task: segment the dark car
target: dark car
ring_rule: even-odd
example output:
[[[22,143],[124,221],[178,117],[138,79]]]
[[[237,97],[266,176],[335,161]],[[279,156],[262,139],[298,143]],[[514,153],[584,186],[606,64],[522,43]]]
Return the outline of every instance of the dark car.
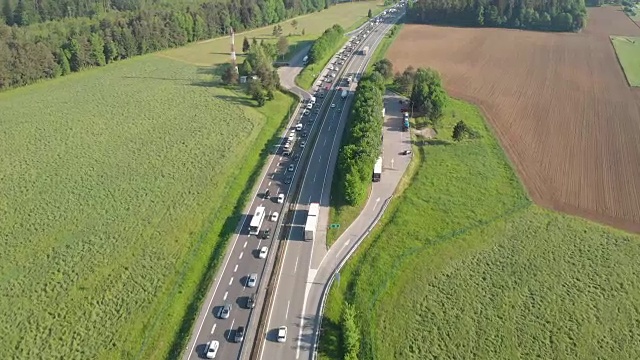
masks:
[[[243,326],[239,326],[235,333],[235,339],[234,339],[236,343],[242,342],[244,338],[245,332],[245,330]]]
[[[294,161],[298,161],[300,157],[300,156],[299,154],[295,154],[293,157],[293,158]]]
[[[308,135],[307,131],[303,131],[301,135],[301,137],[307,137]]]
[[[270,235],[270,229],[265,229],[262,234],[262,239],[268,239]]]
[[[253,309],[255,306],[255,294],[251,294],[251,295],[247,297],[246,307],[249,309]]]
[[[285,184],[291,184],[292,182],[292,177],[287,177],[284,181]]]

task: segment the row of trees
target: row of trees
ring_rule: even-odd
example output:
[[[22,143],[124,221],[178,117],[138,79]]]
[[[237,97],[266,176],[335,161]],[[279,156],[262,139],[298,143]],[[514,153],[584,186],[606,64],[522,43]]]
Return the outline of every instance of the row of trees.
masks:
[[[356,314],[355,307],[351,304],[345,303],[342,316],[342,331],[344,360],[358,360],[359,356],[361,339],[360,333],[356,321]]]
[[[495,0],[418,0],[409,7],[407,14],[409,21],[420,23],[444,24],[467,26],[505,27],[512,28],[560,31],[577,31],[583,28],[586,24],[587,15],[584,0],[511,0],[507,1]]]
[[[378,72],[373,72],[362,77],[359,81],[345,135],[345,139],[338,158],[337,171],[340,197],[344,199],[346,204],[353,206],[362,203],[366,198],[367,190],[372,178],[372,172],[375,161],[379,157],[382,143],[382,128],[383,118],[382,114],[383,104],[383,95],[385,84],[384,78]]]
[[[323,33],[314,43],[311,48],[309,52],[309,63],[312,64],[326,57],[334,52],[341,43],[341,39],[344,35],[344,30],[339,24],[334,24],[332,27],[327,29]]]
[[[319,10],[330,3],[323,0],[249,0],[222,2],[211,0],[198,6],[181,9],[159,8],[154,10],[152,5],[142,10],[123,12],[114,11],[90,18],[65,19],[23,27],[0,25],[0,90],[29,84],[42,79],[56,77],[94,66],[102,66],[111,62],[172,47],[182,46],[186,43],[228,34],[231,26],[236,32],[274,23],[303,12]],[[9,6],[4,16],[15,13]],[[9,24],[15,21],[12,14]]]
[[[222,17],[226,17],[230,22],[234,22],[234,18],[238,19],[236,24],[231,25],[239,29],[266,25],[275,23],[297,15],[319,10],[335,3],[331,0],[262,0],[216,1],[206,0],[197,2],[178,0],[155,0],[151,2],[143,0],[1,0],[2,4],[0,14],[0,19],[8,25],[24,26],[37,23],[64,19],[85,17],[90,18],[98,18],[111,15],[115,13],[127,13],[136,14],[143,11],[153,11],[161,9],[177,10],[182,11],[189,5],[204,3],[200,7],[216,8]]]

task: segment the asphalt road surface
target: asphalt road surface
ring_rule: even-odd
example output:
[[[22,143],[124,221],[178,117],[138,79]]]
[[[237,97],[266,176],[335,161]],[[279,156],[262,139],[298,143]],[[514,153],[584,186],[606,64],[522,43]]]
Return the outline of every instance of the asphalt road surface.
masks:
[[[332,91],[326,99],[336,107],[329,106],[327,111],[321,119],[320,131],[312,152],[309,167],[305,173],[302,185],[293,219],[293,227],[287,239],[285,254],[272,309],[268,317],[267,332],[260,357],[262,360],[307,359],[311,358],[316,336],[318,302],[328,275],[320,279],[316,276],[325,260],[330,273],[332,261],[326,261],[326,236],[330,190],[338,151],[350,103],[353,99],[353,91],[343,100],[339,91]],[[369,47],[367,55],[352,55],[346,63],[342,74],[363,74],[372,53],[384,36],[401,14],[397,14],[374,27],[356,47],[354,54],[358,53],[357,49]],[[304,225],[306,220],[308,204],[318,201],[321,205],[316,241],[304,241]],[[287,326],[288,330],[286,343],[276,342],[277,330],[279,326]],[[341,244],[334,245],[332,249],[342,247],[348,250],[349,240]],[[374,217],[367,212],[364,216]]]
[[[314,334],[312,330],[307,334],[302,333],[303,328],[313,329],[314,323],[310,321],[305,324],[303,318],[306,295],[309,291],[306,284],[308,277],[313,276],[321,260],[318,255],[311,256],[317,246],[323,251],[316,254],[326,254],[325,238],[328,214],[329,191],[339,145],[348,107],[353,98],[353,92],[343,101],[340,96],[340,91],[333,90],[340,86],[341,73],[362,73],[374,49],[395,20],[388,19],[386,23],[379,24],[359,43],[351,56],[345,60],[345,69],[339,70],[337,80],[331,83],[320,83],[323,89],[328,85],[330,89],[314,108],[326,109],[303,116],[305,104],[301,104],[293,115],[282,140],[263,171],[260,183],[253,191],[253,197],[228,247],[226,255],[201,308],[184,355],[185,359],[205,358],[206,344],[214,339],[221,343],[216,359],[236,359],[248,357],[264,300],[265,286],[273,267],[275,251],[269,251],[266,259],[258,259],[259,249],[264,246],[274,250],[281,227],[281,218],[271,222],[270,217],[274,212],[283,213],[283,209],[291,199],[289,192],[299,177],[304,177],[300,197],[294,200],[298,205],[293,217],[295,225],[287,238],[287,248],[282,272],[296,275],[291,279],[280,279],[274,306],[269,317],[269,324],[274,319],[289,326],[289,337],[286,344],[272,342],[274,335],[271,330],[267,335],[268,342],[261,353],[265,359],[286,359],[300,356],[300,351],[307,351]],[[307,242],[303,241],[303,228],[309,202],[320,202],[322,206],[317,242]],[[302,56],[295,57],[288,69],[280,70],[284,85],[305,99],[310,97],[309,93],[297,87],[293,81],[299,69]],[[258,206],[266,207],[266,217],[261,228],[272,230],[267,240],[248,233],[248,226]],[[295,132],[291,156],[283,156],[285,140],[297,121],[304,125],[304,130]],[[297,156],[302,156],[302,151],[312,151],[309,169],[304,173],[297,168]],[[239,343],[233,341],[238,326],[244,326],[247,330],[244,341]],[[232,309],[228,318],[222,319],[216,315],[225,304],[230,304]],[[247,276],[252,273],[259,275],[256,287],[246,287]],[[315,146],[301,147],[301,142],[313,137],[320,128]],[[246,308],[248,296],[256,294],[256,303],[253,309]],[[357,54],[357,50],[369,45],[370,50],[366,56]],[[275,200],[280,193],[285,195],[286,200],[283,205]],[[269,197],[264,196],[267,189],[271,192]],[[322,75],[330,73],[326,68]],[[293,171],[287,169],[294,164]]]
[[[236,235],[231,239],[226,255],[202,306],[183,357],[185,359],[194,359],[205,358],[206,344],[214,339],[221,343],[216,359],[238,359],[243,354],[248,354],[253,343],[252,338],[255,333],[256,324],[250,321],[257,321],[264,301],[265,290],[263,284],[267,282],[273,267],[276,243],[282,220],[280,216],[276,222],[269,220],[274,211],[282,215],[284,206],[289,202],[289,192],[293,187],[300,172],[297,167],[298,159],[304,150],[299,144],[307,139],[303,132],[310,136],[309,130],[315,119],[322,114],[312,114],[301,119],[304,104],[301,104],[293,115],[286,131],[282,136],[282,142],[273,149],[274,153],[270,158],[267,166],[263,171],[259,185],[253,189],[252,201],[244,211],[245,215],[236,230]],[[259,205],[266,207],[266,216],[261,229],[270,229],[269,239],[263,239],[255,235],[249,235],[249,224]],[[285,140],[292,131],[296,134],[291,151],[291,156],[283,156]],[[217,318],[218,311],[226,304],[232,304],[232,311],[227,319]],[[244,326],[246,330],[245,340],[240,343],[233,342],[238,326]],[[246,279],[250,273],[257,273],[259,277],[255,288],[246,287]],[[270,250],[266,259],[258,259],[259,248],[267,246]],[[256,295],[255,307],[251,310],[246,307],[248,297],[252,294]],[[293,127],[299,120],[305,127],[304,131],[293,131]],[[286,199],[284,204],[277,202],[277,195],[283,193]],[[298,88],[301,96],[308,99],[310,95],[305,91]],[[290,79],[295,78],[295,72],[288,72]],[[271,192],[269,198],[264,195],[267,189]],[[288,167],[293,164],[295,171],[289,171]],[[288,178],[294,183],[286,184]],[[302,62],[302,56],[295,61]]]

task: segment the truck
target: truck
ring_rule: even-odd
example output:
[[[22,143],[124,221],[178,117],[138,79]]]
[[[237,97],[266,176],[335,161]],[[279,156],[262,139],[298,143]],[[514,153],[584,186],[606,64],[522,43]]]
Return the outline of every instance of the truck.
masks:
[[[305,241],[311,241],[315,240],[315,236],[317,228],[319,213],[319,203],[310,203],[308,213],[307,219],[305,225]]]
[[[405,112],[403,116],[403,131],[408,131],[409,129],[410,124],[409,123],[409,113],[407,112]]]
[[[347,89],[343,89],[341,95],[341,97],[343,100],[346,99],[346,98],[348,94],[348,93]]]
[[[367,55],[369,48],[370,47],[366,46],[361,50],[362,55]]]
[[[372,178],[373,182],[379,182],[381,178],[382,168],[382,157],[379,157],[375,163]]]
[[[309,58],[308,56],[304,56],[303,61],[303,65],[307,65]]]

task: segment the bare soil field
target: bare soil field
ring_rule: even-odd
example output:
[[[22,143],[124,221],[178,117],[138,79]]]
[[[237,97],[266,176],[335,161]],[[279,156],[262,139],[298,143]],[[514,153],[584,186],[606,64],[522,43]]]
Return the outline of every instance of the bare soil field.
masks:
[[[613,7],[590,8],[587,28],[580,33],[548,33],[501,29],[482,29],[408,25],[404,27],[388,53],[396,71],[402,71],[408,66],[433,68],[441,72],[446,89],[452,96],[473,102],[481,107],[532,197],[538,204],[552,209],[577,215],[629,231],[640,232],[640,89],[630,88],[618,63],[609,35],[640,36],[640,28],[622,12]]]

